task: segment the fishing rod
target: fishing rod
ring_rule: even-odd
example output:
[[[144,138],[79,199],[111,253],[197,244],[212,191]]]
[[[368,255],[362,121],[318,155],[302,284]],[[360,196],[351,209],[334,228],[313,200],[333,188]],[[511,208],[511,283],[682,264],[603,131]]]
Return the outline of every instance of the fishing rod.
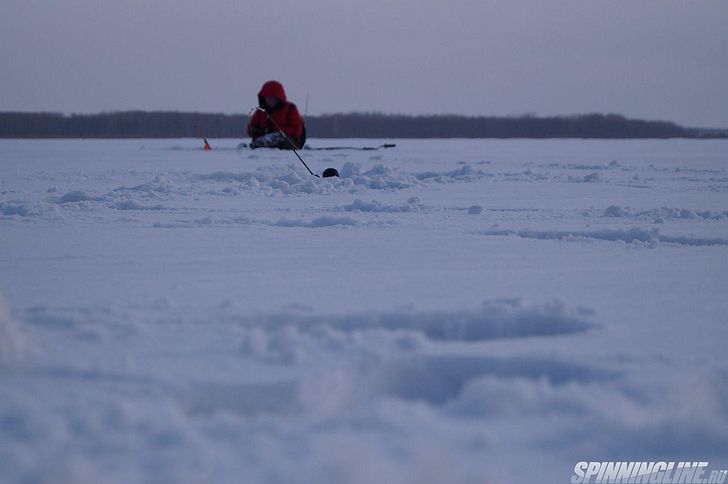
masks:
[[[260,107],[251,108],[251,114],[255,111],[259,111],[264,113],[268,119],[283,137],[287,140],[290,145],[292,150],[296,156],[301,162],[311,175],[320,178],[320,176],[312,172],[312,171],[297,151],[295,143],[291,139],[280,127],[265,109]],[[338,171],[334,168],[328,168],[322,173],[323,177],[328,177],[339,176]]]
[[[377,146],[366,146],[362,147],[350,146],[340,146],[318,147],[310,147],[308,146],[302,149],[313,151],[326,151],[345,150],[368,151],[375,151],[384,148],[384,149],[397,147],[395,146],[397,145],[388,143]]]

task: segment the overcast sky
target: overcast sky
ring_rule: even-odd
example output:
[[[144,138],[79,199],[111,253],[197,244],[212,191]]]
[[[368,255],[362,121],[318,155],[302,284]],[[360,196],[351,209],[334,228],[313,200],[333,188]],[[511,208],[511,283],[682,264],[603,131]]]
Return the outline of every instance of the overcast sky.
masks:
[[[225,0],[0,0],[0,110],[83,112],[136,109],[195,110],[210,112],[243,113],[255,104],[259,85],[270,78],[280,80],[303,112],[307,94],[310,114],[357,111],[378,111],[409,114],[454,113],[473,115],[566,114],[593,112],[614,112],[641,118],[670,120],[690,126],[728,127],[728,0],[305,0],[263,1]]]

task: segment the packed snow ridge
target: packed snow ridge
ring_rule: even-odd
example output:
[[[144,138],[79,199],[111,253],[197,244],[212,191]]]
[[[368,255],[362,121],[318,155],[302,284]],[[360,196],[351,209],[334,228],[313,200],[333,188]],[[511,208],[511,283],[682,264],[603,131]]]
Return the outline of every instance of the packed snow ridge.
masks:
[[[501,229],[480,231],[480,234],[488,236],[516,236],[521,238],[545,240],[583,240],[587,239],[607,241],[618,241],[652,248],[657,247],[659,242],[690,246],[728,246],[728,239],[722,238],[700,238],[680,236],[661,235],[658,228],[644,229],[635,227],[627,229],[606,229],[587,231],[565,231],[549,230],[543,231],[526,229],[522,230]]]
[[[235,190],[250,191],[270,195],[278,193],[287,195],[298,194],[324,194],[342,192],[356,193],[365,190],[376,190],[391,191],[420,186],[425,182],[434,183],[469,182],[486,176],[484,172],[467,165],[448,172],[407,173],[380,163],[363,171],[359,163],[347,162],[340,168],[340,178],[315,179],[295,165],[274,169],[260,169],[253,173],[215,172],[210,174],[200,175],[199,179],[234,184]]]
[[[693,220],[722,220],[728,218],[728,210],[721,211],[707,210],[696,210],[685,208],[677,208],[663,207],[652,209],[639,209],[631,207],[625,207],[617,205],[611,205],[604,210],[603,217],[624,218],[630,217],[635,218],[651,219],[658,223],[664,223],[664,221],[670,219]]]
[[[587,311],[570,309],[558,301],[544,305],[524,306],[519,300],[486,301],[478,308],[446,311],[421,311],[405,310],[394,312],[374,312],[340,317],[291,313],[283,313],[266,317],[264,327],[275,330],[290,324],[303,331],[316,331],[322,327],[341,332],[361,332],[375,330],[399,331],[417,333],[431,340],[442,341],[475,341],[508,338],[561,335],[582,332],[594,328],[595,324],[589,321]],[[256,319],[250,323],[260,324],[260,320]]]
[[[354,226],[359,225],[357,221],[349,217],[343,217],[321,216],[310,221],[298,220],[282,219],[275,223],[274,226],[287,227],[303,227],[312,228],[338,226]]]
[[[410,197],[405,204],[397,205],[385,204],[376,200],[372,200],[368,202],[360,199],[356,199],[350,204],[339,207],[342,210],[350,212],[362,212],[391,213],[422,212],[427,210],[426,206],[422,204],[419,197]]]

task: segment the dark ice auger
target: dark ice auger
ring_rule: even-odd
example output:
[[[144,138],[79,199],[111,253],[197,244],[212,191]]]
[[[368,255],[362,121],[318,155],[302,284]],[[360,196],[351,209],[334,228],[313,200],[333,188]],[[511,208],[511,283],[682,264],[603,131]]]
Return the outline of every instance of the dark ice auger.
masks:
[[[294,142],[290,138],[280,127],[275,121],[269,114],[266,110],[260,107],[256,107],[251,110],[251,114],[254,111],[260,111],[264,113],[269,121],[270,121],[282,136],[287,140],[290,145],[292,150],[296,156],[301,162],[311,175],[320,178],[322,178],[318,175],[313,173],[312,171],[302,158],[297,151]],[[338,177],[339,175],[338,171],[334,168],[326,168],[322,174],[323,177]]]

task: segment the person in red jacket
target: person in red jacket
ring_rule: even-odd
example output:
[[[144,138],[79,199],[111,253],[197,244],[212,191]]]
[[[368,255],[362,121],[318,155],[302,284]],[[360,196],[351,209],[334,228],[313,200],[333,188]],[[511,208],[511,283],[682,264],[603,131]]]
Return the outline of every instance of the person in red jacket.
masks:
[[[296,148],[302,148],[305,141],[305,128],[301,117],[295,104],[288,102],[283,86],[280,82],[272,80],[263,84],[258,95],[259,107],[265,110],[275,122],[274,125],[264,112],[256,111],[247,126],[247,134],[252,137],[251,148],[270,147],[284,149],[292,149],[293,147],[286,137],[292,141]],[[286,136],[281,135],[276,125],[277,124],[280,129]]]

